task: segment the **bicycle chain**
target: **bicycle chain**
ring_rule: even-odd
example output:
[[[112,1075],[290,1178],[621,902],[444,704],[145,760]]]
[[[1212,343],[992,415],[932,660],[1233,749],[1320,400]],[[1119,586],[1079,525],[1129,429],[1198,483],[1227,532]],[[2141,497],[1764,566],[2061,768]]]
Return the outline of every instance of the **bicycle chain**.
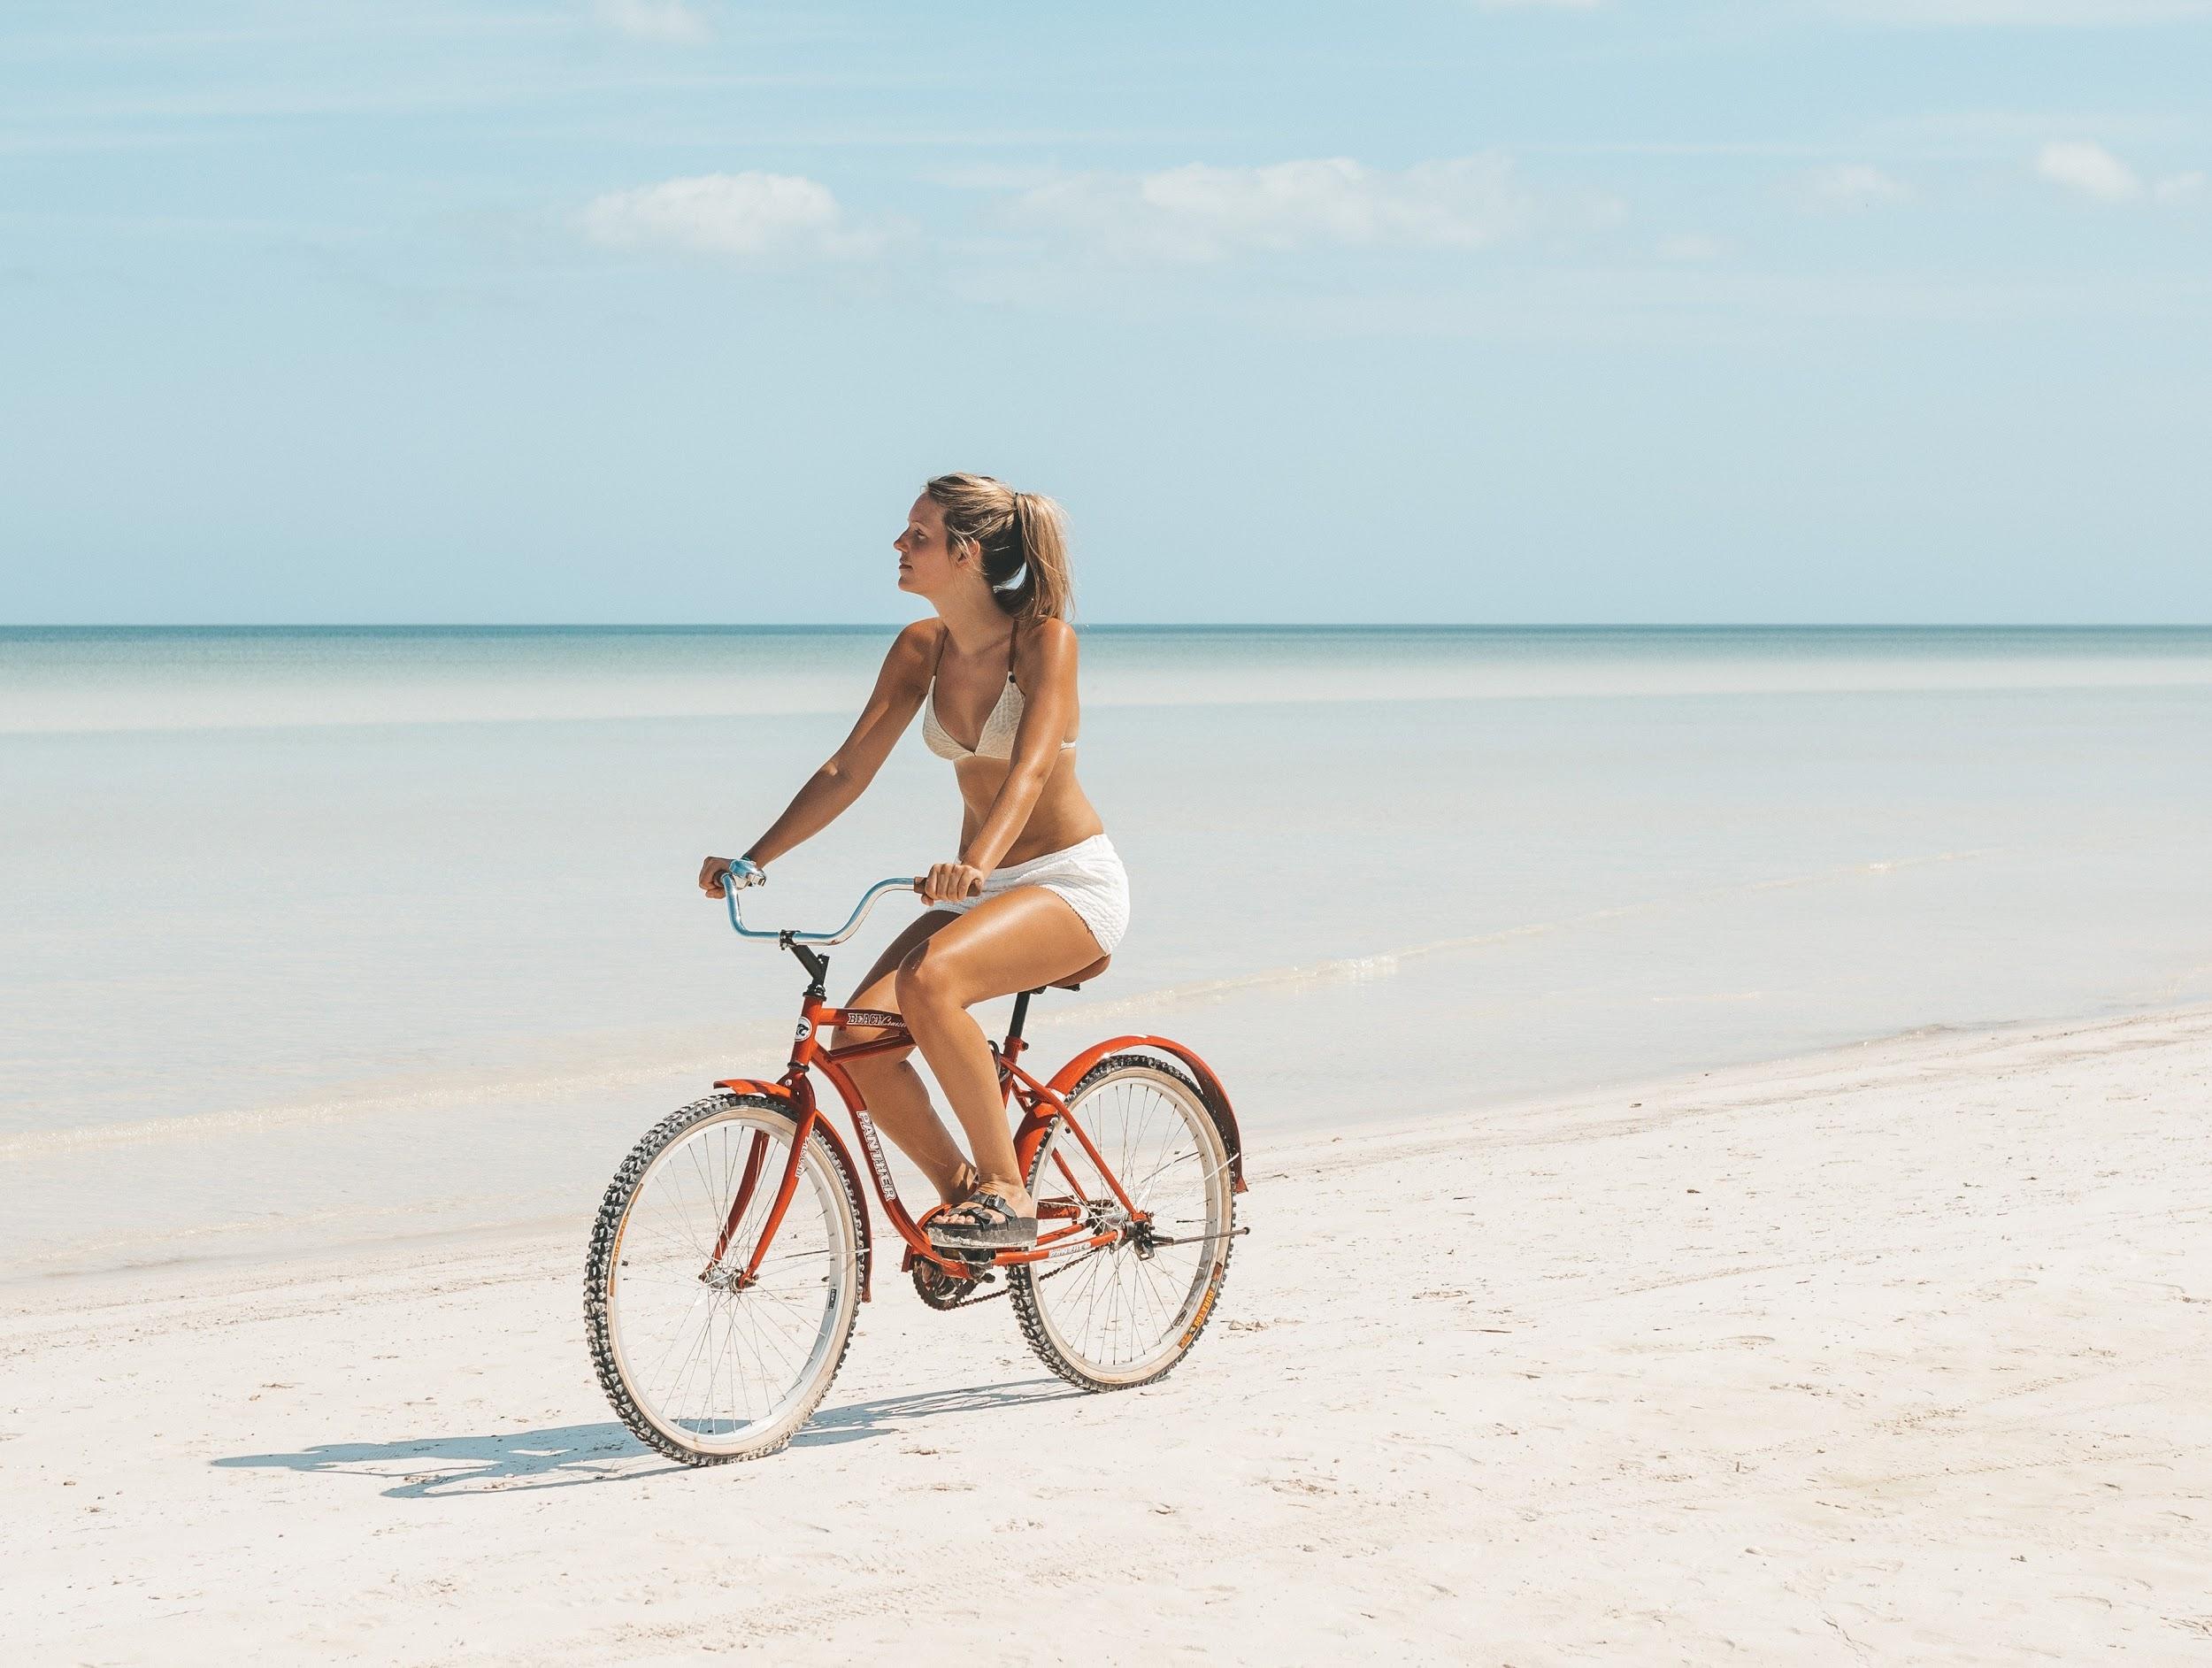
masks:
[[[1033,1280],[1041,1281],[1056,1277],[1112,1248],[1102,1245],[1060,1262],[1056,1265],[1043,1274],[1032,1274]],[[1011,1290],[1010,1282],[996,1290],[979,1295],[965,1296],[942,1306],[941,1312],[947,1312],[1009,1296]]]

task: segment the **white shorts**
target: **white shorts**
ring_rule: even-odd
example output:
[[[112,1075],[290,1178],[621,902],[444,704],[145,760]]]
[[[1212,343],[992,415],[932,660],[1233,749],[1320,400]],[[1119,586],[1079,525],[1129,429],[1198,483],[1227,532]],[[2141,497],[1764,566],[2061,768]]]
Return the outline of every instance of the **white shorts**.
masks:
[[[1111,954],[1127,927],[1130,909],[1128,883],[1125,866],[1108,837],[1102,832],[1071,847],[988,872],[979,895],[964,900],[935,903],[932,908],[961,913],[992,897],[1024,885],[1039,885],[1065,899],[1081,918],[1103,954]]]

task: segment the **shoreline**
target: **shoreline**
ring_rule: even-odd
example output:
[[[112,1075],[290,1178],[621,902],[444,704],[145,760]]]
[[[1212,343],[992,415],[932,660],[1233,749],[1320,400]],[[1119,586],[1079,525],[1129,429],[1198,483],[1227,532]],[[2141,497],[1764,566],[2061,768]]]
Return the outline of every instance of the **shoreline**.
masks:
[[[557,1211],[329,1241],[311,1249],[199,1250],[97,1268],[0,1270],[0,1317],[86,1302],[129,1301],[104,1295],[173,1272],[203,1279],[214,1274],[225,1291],[245,1292],[321,1276],[334,1265],[369,1270],[465,1249],[495,1254],[510,1242],[555,1245],[572,1240],[579,1246],[597,1196],[595,1192]],[[1486,1102],[1477,1099],[1465,1107],[1340,1133],[1377,1142],[1455,1128],[1475,1133],[1490,1121],[1543,1111],[1562,1112],[1587,1100],[1711,1078],[1755,1074],[1763,1079],[1802,1070],[1815,1073],[1847,1057],[1887,1060],[1923,1047],[1938,1053],[1954,1038],[1985,1039],[1992,1047],[2026,1034],[2078,1035],[2149,1021],[2212,1016],[2212,1003],[2190,1003],[2062,1018],[2016,1019],[1976,1026],[1931,1024],[1780,1056],[1720,1061],[1704,1068],[1662,1074],[1631,1073]],[[1047,1017],[1032,1032],[1049,1035],[1048,1026],[1078,1026],[1145,1008],[1148,996],[1106,998]],[[1279,1127],[1279,1149],[1294,1151],[1320,1140],[1326,1126],[1308,1113]],[[625,1083],[646,1081],[687,1068],[629,1066],[618,1073]],[[1247,1114],[1247,1141],[1267,1140],[1270,1129]],[[200,1231],[211,1234],[256,1230],[255,1224],[221,1224]],[[916,1180],[902,1158],[895,1158],[902,1190]],[[365,1111],[348,1107],[326,1115],[340,1119],[360,1118]],[[840,1107],[833,1113],[841,1134],[850,1134],[848,1116]],[[430,1207],[395,1206],[391,1214],[430,1214]],[[401,1099],[434,1104],[436,1095],[426,1090]],[[880,1204],[871,1195],[868,1208],[879,1216]],[[706,1091],[703,1075],[691,1087]]]
[[[69,1306],[59,1293],[0,1322],[12,1391],[0,1449],[18,1550],[0,1626],[31,1658],[172,1664],[355,1655],[394,1663],[677,1663],[709,1648],[808,1665],[889,1647],[948,1662],[1004,1642],[981,1572],[1018,1571],[1037,1661],[1333,1662],[1384,1645],[1415,1661],[1973,1661],[2124,1651],[2131,1662],[2200,1662],[2212,1645],[2212,1506],[2199,1462],[2211,1444],[2212,1004],[2157,1015],[1902,1038],[1452,1118],[1287,1141],[1255,1152],[1241,1240],[1212,1327],[1177,1372],[1143,1391],[1088,1397],[1043,1372],[999,1303],[932,1315],[887,1268],[824,1410],[784,1456],[690,1472],[641,1449],[607,1412],[581,1349],[576,1245],[544,1235],[228,1276]]]

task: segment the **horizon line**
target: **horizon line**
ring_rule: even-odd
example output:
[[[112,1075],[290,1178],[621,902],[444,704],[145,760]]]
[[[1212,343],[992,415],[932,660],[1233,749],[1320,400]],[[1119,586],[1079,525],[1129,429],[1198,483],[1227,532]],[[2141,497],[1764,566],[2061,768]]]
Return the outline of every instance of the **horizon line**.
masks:
[[[1077,623],[1077,629],[1112,632],[1302,631],[1312,632],[1647,631],[2191,630],[2212,629],[2212,620],[2060,620],[1920,619],[1898,621],[1776,619],[1772,620],[1609,620],[1325,621],[1301,620],[1098,621]],[[864,635],[899,628],[903,622],[797,621],[358,621],[296,620],[288,621],[0,621],[0,631],[135,632],[470,632],[839,633]]]

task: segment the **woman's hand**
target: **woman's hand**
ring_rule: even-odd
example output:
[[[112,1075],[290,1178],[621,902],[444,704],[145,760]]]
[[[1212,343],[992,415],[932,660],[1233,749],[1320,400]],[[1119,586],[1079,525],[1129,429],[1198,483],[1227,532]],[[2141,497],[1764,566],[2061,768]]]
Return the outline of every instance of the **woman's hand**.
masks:
[[[765,878],[764,871],[743,859],[730,859],[710,857],[704,859],[697,881],[703,894],[710,898],[720,898],[725,893],[725,875],[735,871],[740,888],[760,883]]]
[[[963,862],[933,864],[926,874],[918,880],[915,888],[924,901],[931,903],[964,900],[980,894],[986,879],[982,872]]]

